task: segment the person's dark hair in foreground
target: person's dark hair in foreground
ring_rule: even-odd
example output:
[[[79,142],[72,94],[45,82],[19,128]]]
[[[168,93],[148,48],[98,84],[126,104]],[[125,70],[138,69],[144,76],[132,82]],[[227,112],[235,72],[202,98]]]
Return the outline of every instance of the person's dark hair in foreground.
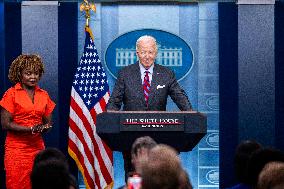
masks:
[[[260,173],[267,163],[275,161],[282,162],[284,162],[284,153],[279,150],[271,148],[265,148],[257,150],[253,153],[249,161],[248,167],[248,171],[249,181],[253,188],[255,188],[257,184],[258,178]]]
[[[66,169],[68,169],[68,164],[66,162],[66,158],[64,154],[62,152],[55,148],[46,148],[46,149],[39,152],[36,156],[34,160],[34,164],[36,164],[43,161],[52,160],[57,160],[61,161],[65,163]]]
[[[31,176],[32,189],[76,189],[77,187],[77,183],[75,178],[69,173],[67,161],[63,153],[60,151],[54,148],[47,148],[47,149],[40,152],[39,152],[35,158]]]
[[[237,178],[240,183],[243,183],[248,184],[248,175],[247,171],[248,165],[249,160],[252,154],[252,153],[261,148],[261,144],[258,143],[258,142],[251,140],[245,140],[247,141],[242,141],[237,147],[235,155],[234,163],[235,169],[235,173]]]

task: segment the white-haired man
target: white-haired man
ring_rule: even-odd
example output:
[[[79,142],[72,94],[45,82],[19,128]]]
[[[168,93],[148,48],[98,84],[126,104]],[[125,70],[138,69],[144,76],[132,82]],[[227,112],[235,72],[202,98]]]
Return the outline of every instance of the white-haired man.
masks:
[[[191,104],[185,92],[178,83],[173,72],[169,69],[160,65],[154,63],[157,56],[158,50],[156,40],[153,36],[144,35],[139,38],[136,43],[136,53],[139,60],[135,64],[129,65],[124,68],[119,72],[117,80],[110,98],[107,105],[107,110],[116,111],[120,110],[122,105],[124,111],[166,111],[167,99],[169,95],[181,111],[188,111],[192,110]],[[133,170],[131,163],[130,148],[129,151],[123,153],[124,159],[125,176],[128,172]]]
[[[145,35],[139,38],[136,43],[136,52],[139,59],[135,64],[127,66],[119,72],[118,77],[111,96],[108,102],[107,107],[108,110],[120,110],[123,102],[123,110],[128,111],[166,111],[167,99],[169,95],[181,111],[188,111],[192,109],[192,107],[185,92],[178,83],[173,72],[169,69],[160,65],[154,63],[158,52],[156,40],[154,37]]]

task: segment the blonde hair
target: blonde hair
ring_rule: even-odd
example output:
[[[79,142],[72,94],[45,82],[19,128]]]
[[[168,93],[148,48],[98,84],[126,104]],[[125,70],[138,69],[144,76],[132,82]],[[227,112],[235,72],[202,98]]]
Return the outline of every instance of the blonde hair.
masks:
[[[41,78],[41,77],[44,72],[44,65],[42,59],[39,55],[31,54],[32,55],[28,55],[22,54],[24,55],[19,55],[11,64],[9,70],[8,78],[12,83],[16,83],[21,82],[22,76],[22,72],[23,70],[28,68],[39,73],[39,77]]]
[[[264,189],[283,188],[284,186],[284,162],[273,161],[266,164],[260,173],[258,177],[257,187],[255,188],[260,189]]]

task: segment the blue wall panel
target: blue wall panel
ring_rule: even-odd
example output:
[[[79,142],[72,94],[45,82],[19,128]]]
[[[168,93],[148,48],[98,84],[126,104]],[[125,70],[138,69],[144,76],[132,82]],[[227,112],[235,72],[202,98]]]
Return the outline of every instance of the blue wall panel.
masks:
[[[284,97],[284,78],[283,80],[284,72],[284,19],[284,2],[276,2],[275,9],[275,89],[276,87],[275,96],[276,100],[275,98],[276,124],[276,131],[275,129],[276,137],[276,146],[284,152],[284,100],[283,95]]]
[[[238,66],[239,88],[239,141],[247,139],[255,139],[263,145],[274,146],[275,144],[275,79],[274,48],[274,5],[239,5],[238,8],[238,54]]]
[[[56,147],[59,146],[59,128],[58,99],[58,90],[59,92],[58,83],[58,5],[53,3],[47,3],[45,4],[22,4],[22,11],[22,53],[32,54],[33,53],[38,54],[42,57],[45,67],[45,72],[40,81],[38,85],[48,92],[53,101],[57,104],[53,113],[53,127],[52,132],[49,132],[43,135],[45,139],[46,146],[52,146]]]
[[[237,5],[234,3],[219,3],[219,61],[220,59],[219,68],[219,72],[220,104],[220,188],[224,188],[229,186],[236,182],[234,178],[233,171],[233,161],[234,157],[235,149],[238,143],[238,24]]]
[[[198,41],[198,59],[197,63],[198,69],[198,87],[195,92],[198,92],[198,111],[206,113],[207,117],[207,134],[198,145],[197,152],[198,150],[198,170],[193,169],[189,172],[198,173],[198,188],[206,188],[219,187],[219,120],[218,122],[219,114],[219,74],[218,70],[219,60],[219,50],[218,43],[219,39],[218,30],[218,4],[215,2],[208,2],[204,3],[200,2],[199,4]],[[194,162],[194,158],[190,162]]]
[[[22,45],[21,24],[21,3],[5,2],[4,6],[5,16],[4,15],[5,20],[4,24],[5,28],[5,43],[4,41],[5,47],[4,46],[5,52],[5,68],[4,73],[5,77],[4,82],[5,90],[12,86],[12,82],[11,84],[9,80],[8,82],[8,73],[9,67],[12,61],[18,56],[22,53]]]
[[[58,93],[58,100],[57,104],[59,111],[60,118],[58,127],[59,127],[59,147],[62,152],[67,155],[68,138],[68,134],[69,108],[72,83],[73,79],[78,63],[78,39],[78,19],[77,21],[78,13],[77,8],[78,2],[61,2],[58,8],[58,86],[59,90]],[[66,156],[70,159],[69,164],[73,175],[77,175],[77,168],[75,163],[70,156]]]
[[[219,3],[219,21],[220,39],[219,43],[220,51],[220,143],[220,174],[221,188],[227,187],[236,183],[235,177],[232,173],[234,172],[233,161],[236,146],[243,140],[250,139],[255,139],[264,145],[275,146],[275,136],[276,134],[275,121],[275,97],[277,98],[275,91],[274,37],[274,5],[237,5],[233,3]]]

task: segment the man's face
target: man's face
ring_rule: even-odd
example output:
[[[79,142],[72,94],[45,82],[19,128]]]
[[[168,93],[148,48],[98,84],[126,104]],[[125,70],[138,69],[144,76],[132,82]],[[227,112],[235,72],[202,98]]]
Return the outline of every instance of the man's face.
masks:
[[[154,41],[150,39],[145,39],[141,41],[140,41],[137,47],[137,52],[136,52],[140,62],[146,69],[150,69],[149,68],[154,62],[157,54],[157,50],[156,45]]]

